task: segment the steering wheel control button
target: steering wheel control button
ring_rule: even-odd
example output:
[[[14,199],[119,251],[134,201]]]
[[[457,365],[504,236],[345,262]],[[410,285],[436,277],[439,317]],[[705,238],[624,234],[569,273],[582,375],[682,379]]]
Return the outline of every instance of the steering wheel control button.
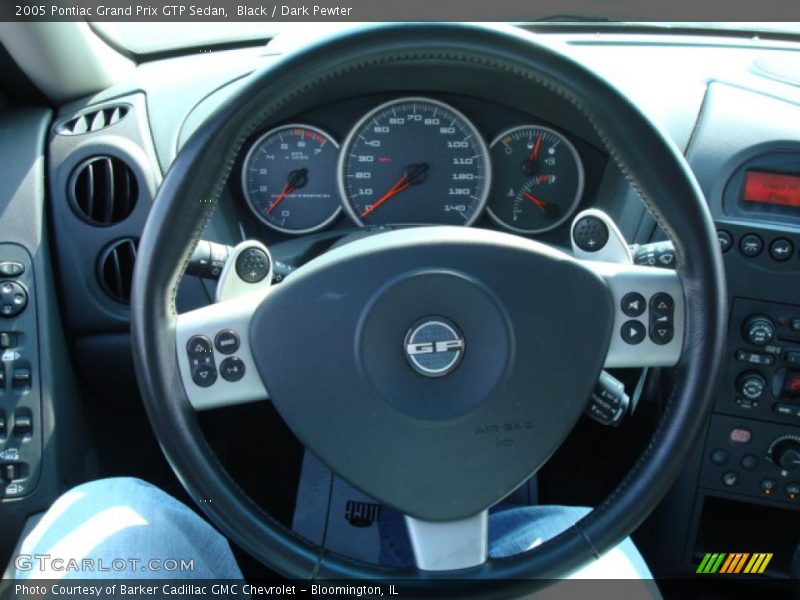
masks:
[[[733,487],[737,485],[739,477],[737,473],[732,471],[730,472],[726,472],[722,477],[722,483],[727,487]]]
[[[203,359],[210,356],[213,357],[213,351],[211,343],[208,337],[201,335],[197,335],[190,338],[187,344],[187,353],[192,358],[199,359]]]
[[[794,246],[791,241],[785,238],[779,238],[772,241],[769,248],[770,256],[775,260],[779,262],[784,262],[790,259],[794,253]]]
[[[229,357],[223,360],[220,365],[220,373],[223,379],[230,382],[235,382],[240,380],[245,374],[245,366],[243,361],[239,358],[234,356],[235,357]]]
[[[736,444],[746,444],[750,442],[752,434],[750,430],[745,428],[738,427],[731,430],[730,435],[730,441]]]
[[[228,329],[218,332],[216,336],[215,335],[214,345],[219,352],[227,355],[235,353],[240,348],[240,339],[237,333],[232,330]]]
[[[718,449],[713,451],[710,457],[711,462],[715,465],[720,466],[724,465],[728,461],[729,457],[728,452],[722,449]]]
[[[717,235],[719,242],[720,248],[722,253],[729,251],[733,244],[733,239],[731,235],[728,231],[724,230],[718,230]]]
[[[745,323],[743,329],[743,335],[745,340],[756,346],[765,346],[771,342],[774,338],[776,333],[776,329],[772,320],[765,316],[756,315],[749,318]]]
[[[634,318],[643,315],[646,309],[646,300],[642,294],[635,292],[631,292],[622,297],[621,306],[623,312],[626,316]]]
[[[442,317],[428,317],[416,322],[408,329],[404,341],[404,353],[409,364],[415,371],[427,377],[443,377],[454,371],[460,364],[465,352],[465,340],[463,335],[454,323]]]
[[[742,469],[749,471],[755,470],[759,466],[759,461],[757,457],[753,455],[745,455],[740,462]]]
[[[650,319],[649,326],[650,338],[656,345],[665,345],[672,341],[674,337],[674,314],[675,302],[672,296],[664,292],[660,292],[652,296],[650,300]]]
[[[23,274],[25,270],[24,266],[22,263],[14,261],[4,261],[0,263],[0,276],[13,277],[17,277]]]
[[[213,365],[207,364],[201,364],[192,368],[192,378],[195,384],[201,387],[209,387],[216,381],[217,373]]]
[[[596,252],[602,249],[608,241],[609,237],[609,231],[605,222],[599,218],[594,216],[586,216],[578,221],[573,228],[573,237],[576,245],[582,250],[586,252]]]
[[[746,257],[751,258],[756,257],[761,254],[764,245],[762,240],[758,235],[752,234],[748,234],[741,239],[739,246],[741,253]]]
[[[665,345],[672,341],[674,337],[674,326],[670,323],[656,323],[651,328],[650,333],[650,337],[653,342],[658,345]]]
[[[673,299],[669,294],[661,292],[656,294],[651,298],[650,307],[651,312],[663,316],[673,316],[675,304]]]
[[[261,248],[251,247],[240,252],[236,259],[235,267],[237,275],[244,281],[248,283],[257,283],[265,279],[269,273],[271,264],[269,256]]]
[[[19,315],[25,308],[28,301],[28,296],[24,287],[15,281],[3,281],[0,285],[0,317],[10,318]]]
[[[621,333],[623,341],[631,345],[637,345],[644,341],[647,335],[646,327],[641,322],[634,320],[629,320],[622,326]]]

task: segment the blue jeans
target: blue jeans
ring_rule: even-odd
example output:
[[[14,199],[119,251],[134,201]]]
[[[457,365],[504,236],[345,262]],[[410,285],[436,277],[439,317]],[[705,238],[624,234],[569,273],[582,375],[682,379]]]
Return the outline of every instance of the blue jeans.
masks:
[[[15,558],[15,578],[81,579],[100,578],[241,579],[242,575],[225,538],[189,508],[154,486],[134,478],[110,478],[86,483],[69,491],[59,498],[22,542],[20,555]],[[590,509],[571,507],[545,506],[516,506],[496,510],[489,516],[490,556],[499,557],[516,554],[556,535],[584,516]],[[580,578],[651,579],[651,574],[630,539],[626,541],[571,576]],[[401,516],[385,510],[380,522],[382,543],[381,562],[389,567],[413,563]]]

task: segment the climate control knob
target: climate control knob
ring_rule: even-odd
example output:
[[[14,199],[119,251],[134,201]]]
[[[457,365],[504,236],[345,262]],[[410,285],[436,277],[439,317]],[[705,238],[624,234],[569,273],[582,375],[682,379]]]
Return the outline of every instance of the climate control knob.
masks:
[[[737,389],[740,394],[747,399],[753,401],[759,400],[767,389],[767,381],[765,377],[757,372],[753,371],[744,373],[737,379]]]
[[[765,346],[774,339],[776,331],[774,323],[767,316],[756,315],[747,319],[743,328],[743,335],[746,341],[757,346]]]
[[[771,444],[768,453],[772,461],[781,468],[787,471],[800,467],[800,440],[794,437],[784,437],[776,440]]]

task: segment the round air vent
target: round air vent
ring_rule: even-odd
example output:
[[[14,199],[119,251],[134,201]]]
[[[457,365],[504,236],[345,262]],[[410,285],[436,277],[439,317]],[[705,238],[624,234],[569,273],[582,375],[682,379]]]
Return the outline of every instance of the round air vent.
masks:
[[[125,238],[114,242],[104,249],[98,260],[98,277],[102,288],[113,299],[124,304],[129,304],[134,266],[136,257],[138,240],[131,238]]]
[[[121,159],[109,156],[98,156],[83,162],[74,172],[70,180],[68,193],[74,211],[83,219],[91,224],[99,226],[107,226],[121,221],[131,214],[137,201],[138,187],[136,178],[130,167]]]

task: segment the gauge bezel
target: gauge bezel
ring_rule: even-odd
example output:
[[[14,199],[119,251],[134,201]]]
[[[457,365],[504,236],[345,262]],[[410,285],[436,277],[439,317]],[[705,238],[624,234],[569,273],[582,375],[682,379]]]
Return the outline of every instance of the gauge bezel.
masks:
[[[301,235],[321,231],[330,225],[342,212],[341,202],[332,214],[324,222],[310,228],[302,229],[293,229],[279,226],[269,221],[256,209],[247,186],[247,166],[252,156],[264,140],[285,129],[299,128],[311,130],[325,137],[341,155],[341,147],[334,137],[326,131],[318,127],[302,123],[289,123],[272,128],[257,138],[251,145],[242,163],[240,179],[242,192],[249,210],[263,223],[275,231],[290,235]],[[339,158],[337,156],[336,169],[338,170]]]
[[[472,215],[459,226],[468,227],[474,224],[484,211],[487,205],[492,183],[492,166],[489,148],[482,134],[473,121],[462,112],[451,105],[440,100],[423,96],[408,96],[393,99],[383,103],[370,110],[353,125],[342,143],[337,168],[337,180],[341,203],[345,211],[355,224],[362,228],[367,227],[353,207],[344,185],[347,150],[358,133],[369,120],[379,113],[394,105],[410,102],[422,102],[436,105],[450,112],[467,125],[476,141],[484,161],[484,187],[477,204]],[[412,226],[424,225],[428,223],[392,223],[387,226]]]
[[[486,211],[490,218],[498,225],[510,231],[527,235],[539,234],[551,231],[563,225],[573,215],[580,204],[583,195],[585,183],[585,171],[580,155],[572,142],[561,132],[550,127],[534,124],[523,124],[502,130],[489,145],[489,152],[491,158],[491,150],[501,139],[518,131],[529,129],[536,129],[549,132],[561,139],[561,143],[565,143],[566,147],[571,151],[577,165],[578,177],[578,185],[575,196],[562,218],[558,219],[555,223],[543,228],[525,229],[513,226],[507,223],[493,212],[487,199]]]

